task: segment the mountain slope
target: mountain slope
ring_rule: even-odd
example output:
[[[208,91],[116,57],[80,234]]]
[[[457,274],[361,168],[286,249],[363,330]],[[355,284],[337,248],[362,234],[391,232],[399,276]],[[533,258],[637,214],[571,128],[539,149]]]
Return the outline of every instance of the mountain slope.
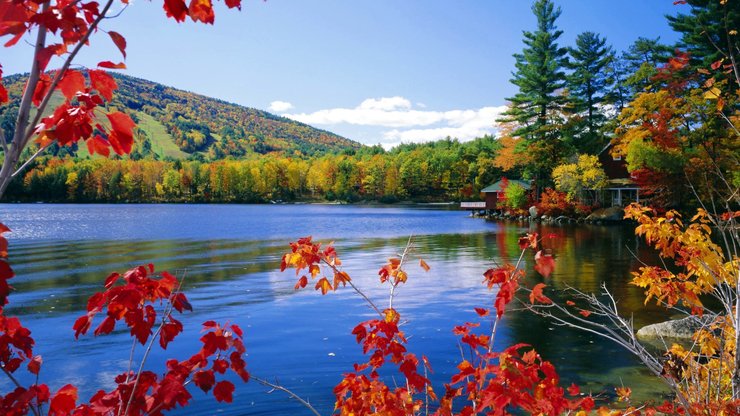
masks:
[[[249,154],[277,152],[288,154],[298,153],[310,155],[360,148],[360,144],[330,132],[263,111],[234,104],[165,86],[154,82],[119,74],[113,74],[119,87],[110,106],[129,113],[139,126],[136,136],[135,156],[145,156],[149,154],[179,159],[198,154],[205,159],[216,160],[230,156],[238,158]],[[16,103],[26,77],[14,75],[3,79]],[[0,119],[6,131],[14,113],[12,101],[8,108],[0,109]],[[79,146],[78,155],[83,156],[87,154],[85,146]]]

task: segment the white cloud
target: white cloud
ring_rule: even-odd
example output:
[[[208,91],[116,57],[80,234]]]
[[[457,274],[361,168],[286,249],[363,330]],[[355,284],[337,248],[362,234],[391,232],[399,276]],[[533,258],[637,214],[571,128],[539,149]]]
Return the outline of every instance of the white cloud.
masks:
[[[288,114],[285,116],[307,124],[331,125],[344,123],[353,125],[372,126],[397,127],[408,127],[422,125],[430,125],[435,123],[441,121],[440,113],[414,110],[384,110],[376,108],[367,108],[357,107],[353,109],[339,108],[320,110],[312,113]]]
[[[275,112],[283,112],[289,110],[293,108],[293,106],[290,102],[282,101],[277,100],[270,103],[269,110]]]
[[[495,120],[500,117],[502,112],[506,110],[507,106],[486,107],[476,110],[456,110],[445,112],[447,125],[438,127],[400,130],[395,129],[384,132],[381,144],[388,149],[401,143],[422,142],[438,140],[448,137],[456,138],[462,141],[468,141],[489,134],[494,134],[497,129]]]
[[[399,96],[395,96],[393,97],[383,97],[378,99],[370,98],[363,101],[357,108],[367,110],[373,110],[390,111],[398,109],[411,109],[411,103],[409,100]]]
[[[507,106],[490,106],[477,109],[458,109],[445,111],[417,110],[412,108],[411,101],[405,98],[397,97],[368,98],[355,108],[337,108],[320,110],[312,113],[285,114],[286,117],[308,124],[317,125],[340,125],[344,124],[381,128],[375,140],[387,148],[403,143],[432,141],[450,137],[465,141],[488,134],[493,134],[496,130],[496,121]],[[417,103],[417,107],[423,107]]]

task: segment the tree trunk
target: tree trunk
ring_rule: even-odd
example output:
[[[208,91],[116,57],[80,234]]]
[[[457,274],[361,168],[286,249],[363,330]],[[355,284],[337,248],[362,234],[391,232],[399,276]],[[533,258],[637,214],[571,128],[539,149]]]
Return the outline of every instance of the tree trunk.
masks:
[[[43,24],[39,26],[35,47],[33,60],[28,82],[22,97],[19,109],[12,141],[11,143],[6,144],[3,136],[4,150],[3,164],[0,170],[0,200],[1,200],[11,180],[20,156],[30,137],[28,130],[30,119],[30,112],[32,104],[32,98],[40,77],[40,72],[39,63],[37,57],[40,51],[45,47],[47,30]],[[48,1],[42,5],[42,13],[48,10],[50,2]]]

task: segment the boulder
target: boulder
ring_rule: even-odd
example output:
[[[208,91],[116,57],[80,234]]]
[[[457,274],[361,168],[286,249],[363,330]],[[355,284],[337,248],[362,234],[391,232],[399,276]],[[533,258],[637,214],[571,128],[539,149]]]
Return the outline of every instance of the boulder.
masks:
[[[586,221],[593,222],[618,222],[623,220],[624,214],[624,208],[616,206],[614,207],[604,208],[598,209],[591,213],[586,219]]]
[[[690,339],[696,331],[706,324],[711,321],[711,317],[700,318],[693,316],[689,316],[685,318],[672,320],[644,326],[637,331],[637,338],[677,338]]]
[[[535,220],[538,216],[538,211],[536,207],[536,206],[532,205],[528,210],[530,217],[534,218]]]

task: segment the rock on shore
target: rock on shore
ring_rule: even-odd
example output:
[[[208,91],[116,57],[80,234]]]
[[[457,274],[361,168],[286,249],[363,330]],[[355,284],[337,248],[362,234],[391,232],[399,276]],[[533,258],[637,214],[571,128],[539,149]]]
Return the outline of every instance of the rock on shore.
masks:
[[[637,338],[679,338],[690,339],[696,331],[708,322],[710,317],[700,318],[693,316],[689,316],[685,318],[667,321],[644,326],[637,331]]]
[[[624,216],[624,208],[616,206],[613,207],[597,209],[586,218],[586,222],[618,222],[623,220]]]

